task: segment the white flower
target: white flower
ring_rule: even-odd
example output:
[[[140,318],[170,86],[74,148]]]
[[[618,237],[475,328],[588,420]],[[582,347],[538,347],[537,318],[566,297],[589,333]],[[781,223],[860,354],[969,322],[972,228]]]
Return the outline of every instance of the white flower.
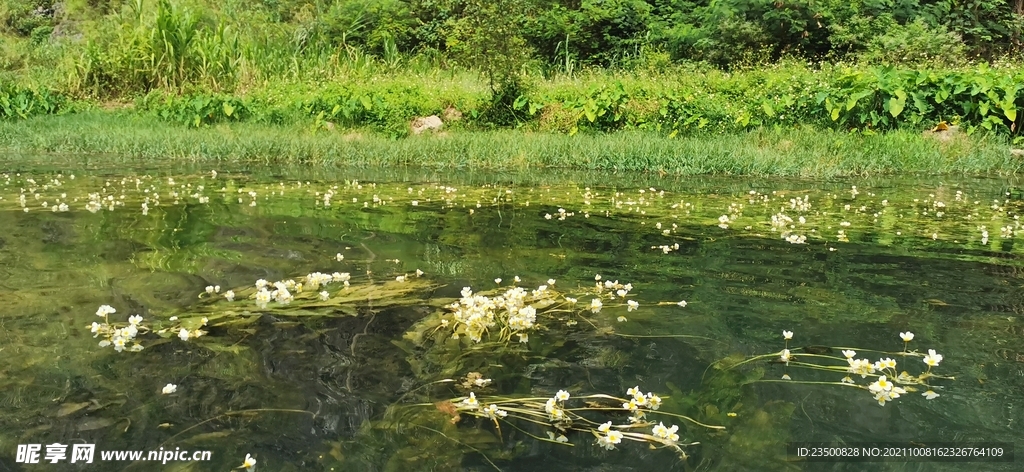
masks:
[[[687,302],[684,300],[677,302],[677,305],[681,307],[685,307],[687,306]]]
[[[595,281],[599,281],[601,280],[601,276],[600,274],[596,274],[595,277]]]
[[[337,253],[336,256],[336,261],[340,262],[344,260],[344,255],[340,253]]]
[[[784,330],[783,332],[783,336],[785,340],[791,340],[793,335],[793,332]]]
[[[319,294],[319,299],[322,301],[326,301],[329,299],[330,295],[327,291],[321,291]]]
[[[877,381],[869,385],[869,390],[877,394],[879,392],[889,391],[893,389],[893,384],[887,380],[887,377],[883,375],[879,377]]]
[[[789,362],[791,358],[791,354],[789,350],[787,349],[783,349],[780,353],[780,359],[784,362]]]
[[[612,424],[610,421],[600,425],[597,429],[599,432],[603,432],[606,433],[611,430],[610,429]]]
[[[627,303],[628,307],[627,311],[630,312],[635,310],[639,307],[639,303],[633,300],[628,300]]]
[[[491,404],[481,410],[485,417],[492,419],[503,418],[507,416],[507,411],[499,409],[495,404]]]
[[[134,315],[129,317],[128,321],[129,321],[130,325],[135,326],[137,326],[144,319],[139,315]]]
[[[460,402],[465,406],[471,409],[475,409],[475,408],[479,407],[479,403],[475,396],[475,392],[470,392],[469,397]]]
[[[939,365],[943,358],[943,355],[937,354],[935,350],[929,348],[928,355],[924,357],[923,362],[927,364],[928,366],[933,367]]]
[[[182,327],[178,334],[179,338],[184,341],[187,341],[189,338],[189,331]]]
[[[591,303],[590,308],[590,309],[593,313],[597,313],[601,311],[603,305],[600,299],[594,298]]]
[[[251,455],[247,453],[246,457],[241,467],[246,469],[246,470],[251,472],[257,463],[255,459],[251,457]]]
[[[492,382],[492,379],[490,379],[476,378],[473,383],[477,386],[480,387],[484,387],[488,385]]]
[[[659,422],[659,424],[653,427],[652,433],[656,438],[666,439],[670,441],[677,441],[679,436],[675,433],[678,431],[678,426],[674,425],[670,427],[666,427],[663,423]]]
[[[570,395],[567,391],[563,390],[560,390],[556,393],[555,398],[560,401],[565,401],[569,399]]]
[[[178,387],[174,384],[168,383],[167,385],[163,387],[162,392],[162,394],[166,394],[164,395],[175,393],[177,388]]]
[[[555,285],[555,279],[548,279],[547,284],[552,286]]]
[[[783,380],[791,380],[791,378],[788,374],[784,374],[781,378]]]
[[[496,284],[500,284],[502,280],[501,278],[495,278],[494,281]]]
[[[422,270],[418,269],[417,269],[415,273],[417,277],[419,277],[423,275],[424,273]]]
[[[936,393],[932,390],[927,390],[926,392],[922,393],[922,396],[924,396],[929,400],[933,399],[939,396],[940,395]]]
[[[232,290],[228,290],[224,295],[225,299],[229,301],[233,301],[235,296],[234,292]]]
[[[114,308],[108,305],[101,305],[96,313],[97,316],[104,317],[117,311]]]
[[[618,322],[626,322],[627,320],[628,319],[624,316],[618,316],[617,319]]]
[[[205,288],[206,293],[211,294],[213,294],[215,289],[215,287],[211,285]]]
[[[852,350],[843,350],[842,352],[845,357],[849,359],[853,359],[856,355],[856,351]]]
[[[397,276],[395,280],[398,282],[405,282],[406,280],[406,276],[404,275],[400,276]]]
[[[899,334],[901,338],[902,338],[904,342],[908,343],[914,338],[914,334],[913,333],[908,331],[909,332],[900,332]]]

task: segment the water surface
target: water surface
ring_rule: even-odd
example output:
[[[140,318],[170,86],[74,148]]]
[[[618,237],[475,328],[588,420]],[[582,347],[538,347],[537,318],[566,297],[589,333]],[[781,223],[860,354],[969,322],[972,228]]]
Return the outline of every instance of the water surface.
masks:
[[[226,470],[253,454],[263,470],[962,470],[963,463],[806,463],[786,455],[787,442],[998,441],[1021,444],[1024,374],[1024,326],[1020,318],[1024,278],[1018,239],[1020,202],[1015,180],[970,178],[862,179],[837,181],[655,177],[596,174],[477,174],[340,170],[98,166],[53,161],[8,166],[0,177],[0,350],[5,360],[0,371],[0,470]],[[723,431],[652,413],[654,423],[678,424],[688,457],[628,440],[608,452],[587,432],[567,431],[570,446],[535,439],[557,430],[522,421],[494,424],[465,413],[454,425],[442,402],[468,394],[459,384],[473,371],[493,382],[473,390],[482,397],[550,397],[564,388],[581,409],[587,394],[622,396],[634,385],[665,398],[660,412],[685,415]],[[634,286],[629,295],[639,309],[609,303],[597,314],[585,308],[592,296],[579,295],[578,315],[544,317],[526,342],[431,341],[447,304],[458,299],[463,286],[481,292],[517,284],[532,290],[554,278],[553,290],[580,294],[593,289],[596,276]],[[789,347],[827,346],[840,361],[839,347],[856,347],[864,358],[895,356],[900,370],[923,371],[921,357],[874,353],[903,351],[899,332],[915,332],[910,351],[935,349],[945,357],[936,372],[956,379],[931,382],[939,397],[928,401],[917,390],[881,407],[866,390],[835,385],[842,377],[761,359],[725,372],[712,366],[726,358],[776,353],[785,346],[782,330],[795,332]],[[211,462],[97,463],[82,469],[67,464],[26,466],[15,462],[17,444],[93,443],[101,450],[209,449]],[[332,306],[303,301],[261,309],[250,299],[223,300],[223,292],[253,290],[255,281],[297,279],[314,272],[352,274],[351,301],[332,284]],[[208,316],[205,336],[184,341],[171,331],[139,334],[141,353],[100,348],[89,328],[101,304],[115,307],[114,322],[138,313],[156,331]],[[597,422],[628,423],[624,409],[587,412]],[[1016,470],[1013,463],[971,464],[981,470]],[[160,393],[168,382],[178,385],[174,394]]]

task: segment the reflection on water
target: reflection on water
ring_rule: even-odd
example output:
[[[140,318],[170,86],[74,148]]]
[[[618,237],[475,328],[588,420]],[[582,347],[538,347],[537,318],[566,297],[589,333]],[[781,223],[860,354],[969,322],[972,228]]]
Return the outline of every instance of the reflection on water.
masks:
[[[15,463],[17,444],[92,443],[102,450],[212,450],[212,462],[175,462],[158,470],[228,470],[252,453],[260,470],[625,470],[660,468],[671,470],[961,470],[962,463],[802,463],[786,456],[787,441],[1006,441],[1020,444],[1024,385],[1024,326],[1020,319],[1024,274],[1017,239],[1019,194],[1008,181],[865,180],[842,182],[701,179],[667,180],[605,175],[442,175],[290,170],[270,175],[245,170],[175,169],[87,169],[41,164],[0,175],[0,351],[6,361],[0,369],[0,470],[72,470],[70,465],[25,466]],[[543,430],[509,424],[498,431],[489,422],[466,416],[455,425],[436,402],[465,394],[455,383],[429,383],[478,371],[494,381],[480,394],[549,397],[558,391],[620,395],[635,384],[666,397],[663,409],[727,428],[724,432],[684,426],[689,460],[634,442],[608,452],[583,434],[569,435],[574,447],[533,439]],[[463,286],[485,291],[519,276],[530,289],[553,277],[564,290],[593,286],[595,274],[633,284],[640,310],[607,310],[574,327],[560,325],[531,333],[529,344],[491,355],[465,343],[443,362],[413,341],[444,301],[455,300]],[[726,357],[779,351],[783,329],[795,331],[793,345],[853,346],[899,352],[901,330],[915,332],[914,348],[943,352],[942,371],[957,378],[943,382],[934,401],[912,393],[882,408],[861,390],[825,385],[770,382],[788,372],[778,363],[760,362],[720,375],[708,366]],[[354,282],[383,288],[420,269],[426,274],[413,299],[404,294],[304,311],[266,311],[242,299],[229,317],[203,293],[207,285],[243,290],[259,279],[275,281],[316,272],[351,272]],[[102,304],[164,327],[172,317],[200,313],[212,317],[205,337],[182,343],[174,333],[140,335],[146,348],[138,354],[99,348],[88,328]],[[124,461],[116,464],[96,462],[88,470],[157,470],[151,463]],[[986,470],[1015,470],[1012,464],[983,464]],[[611,412],[608,421],[625,422],[626,413]],[[160,394],[167,383],[177,384],[176,394]]]

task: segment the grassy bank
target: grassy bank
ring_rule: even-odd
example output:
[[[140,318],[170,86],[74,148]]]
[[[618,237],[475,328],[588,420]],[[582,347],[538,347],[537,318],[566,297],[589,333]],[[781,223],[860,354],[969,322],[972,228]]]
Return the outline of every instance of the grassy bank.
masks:
[[[829,177],[852,175],[906,173],[949,174],[1006,174],[1021,171],[1024,162],[1010,155],[1005,139],[961,136],[946,142],[924,137],[919,133],[899,130],[873,136],[810,128],[759,128],[743,132],[670,138],[663,133],[642,130],[572,135],[515,130],[479,131],[454,130],[443,134],[395,139],[368,131],[328,131],[296,126],[249,123],[225,123],[198,129],[170,126],[159,118],[126,112],[91,111],[60,116],[40,116],[25,120],[0,122],[0,162],[10,167],[27,154],[91,154],[92,158],[117,162],[236,162],[371,167],[418,166],[439,169],[517,170],[546,168],[663,173],[675,175],[720,174]]]

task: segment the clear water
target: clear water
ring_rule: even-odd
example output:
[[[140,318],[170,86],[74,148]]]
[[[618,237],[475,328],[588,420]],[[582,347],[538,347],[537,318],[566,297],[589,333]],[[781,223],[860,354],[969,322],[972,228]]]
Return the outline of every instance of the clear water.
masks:
[[[970,178],[866,179],[834,181],[709,178],[677,179],[596,174],[497,175],[457,173],[226,169],[101,167],[75,162],[42,162],[3,168],[0,195],[0,470],[229,470],[252,453],[260,470],[960,470],[1018,470],[1013,463],[952,464],[931,462],[807,463],[786,454],[787,442],[1000,441],[1020,445],[1024,420],[1024,267],[1016,217],[1022,206],[1015,180]],[[490,422],[464,414],[457,424],[434,403],[466,395],[453,381],[472,371],[494,380],[480,396],[550,397],[563,388],[575,397],[601,393],[622,397],[636,384],[665,398],[660,412],[678,413],[725,430],[710,430],[670,417],[651,417],[680,425],[681,441],[702,443],[685,448],[690,458],[628,440],[611,452],[598,446],[589,432],[568,432],[572,447],[534,439],[552,429],[521,421],[504,422],[499,432]],[[547,318],[527,343],[416,343],[464,286],[486,291],[519,276],[527,289],[556,278],[556,289],[575,292],[593,287],[595,275],[632,284],[638,311],[610,305],[596,315],[584,309],[575,327]],[[916,333],[910,350],[937,349],[945,358],[935,372],[956,378],[932,382],[940,397],[929,401],[916,391],[880,407],[867,391],[835,385],[843,374],[823,374],[761,359],[723,373],[712,366],[722,359],[779,352],[784,329],[796,332],[789,347],[824,346],[899,352],[901,330]],[[200,297],[209,284],[241,291],[260,279],[276,281],[315,272],[352,272],[353,287],[373,287],[361,299],[303,312],[299,303],[260,310],[244,296],[229,304],[219,295]],[[213,452],[209,462],[100,462],[88,466],[16,464],[17,444],[92,443],[100,450],[205,449]],[[207,336],[185,342],[173,335],[139,334],[144,351],[119,353],[99,347],[89,328],[103,303],[118,309],[111,321],[139,313],[155,328],[173,326],[170,317],[210,316]],[[793,219],[793,237],[806,236],[806,244],[790,244],[771,226],[771,216],[782,211]],[[593,411],[593,420],[626,424],[625,411]],[[921,372],[921,357],[896,357],[901,369]],[[811,208],[800,210],[789,200],[806,195]],[[92,192],[102,201],[96,213],[86,210]],[[395,292],[402,274],[409,276],[406,292]],[[167,383],[178,385],[175,394],[160,394]],[[50,211],[60,198],[69,211]]]

